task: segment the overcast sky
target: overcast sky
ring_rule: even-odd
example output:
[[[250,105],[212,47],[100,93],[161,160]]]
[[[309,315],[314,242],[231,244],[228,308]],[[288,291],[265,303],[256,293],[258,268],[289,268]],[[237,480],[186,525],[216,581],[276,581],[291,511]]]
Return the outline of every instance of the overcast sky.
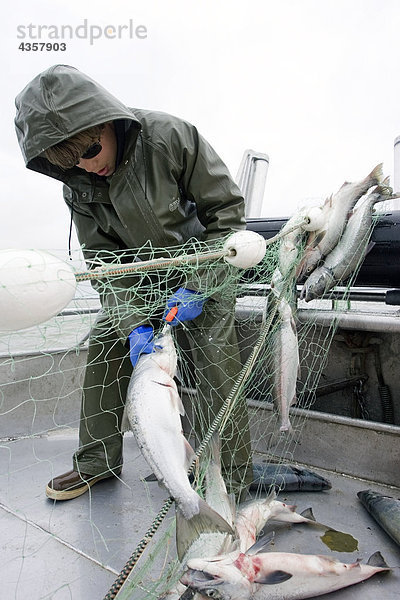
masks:
[[[61,184],[25,169],[16,139],[13,122],[15,96],[32,78],[52,64],[61,63],[73,65],[97,80],[128,105],[170,112],[193,122],[219,153],[235,177],[244,151],[248,148],[268,154],[270,161],[263,212],[264,216],[287,216],[304,204],[317,203],[336,190],[344,181],[363,178],[378,162],[384,162],[385,174],[393,175],[393,139],[400,134],[400,0],[251,0],[247,2],[234,0],[148,0],[124,2],[120,0],[88,2],[73,0],[67,2],[19,0],[2,18],[5,23],[1,40],[2,86],[0,119],[2,127],[1,160],[2,204],[1,247],[67,248],[69,216],[62,199]],[[31,52],[18,49],[22,40],[16,36],[32,23],[35,36],[39,25],[79,27],[85,21],[90,25],[103,28],[130,25],[147,27],[147,37],[129,39],[127,28],[121,30],[122,39],[109,39],[65,39],[67,51]],[[42,30],[42,41],[49,41]]]

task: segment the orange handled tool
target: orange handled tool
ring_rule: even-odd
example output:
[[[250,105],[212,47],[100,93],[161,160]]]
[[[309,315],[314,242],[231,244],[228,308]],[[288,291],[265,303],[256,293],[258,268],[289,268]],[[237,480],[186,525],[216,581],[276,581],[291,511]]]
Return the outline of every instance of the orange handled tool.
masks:
[[[165,318],[165,321],[168,323],[172,322],[175,317],[176,317],[178,310],[178,306],[173,306],[168,313]]]

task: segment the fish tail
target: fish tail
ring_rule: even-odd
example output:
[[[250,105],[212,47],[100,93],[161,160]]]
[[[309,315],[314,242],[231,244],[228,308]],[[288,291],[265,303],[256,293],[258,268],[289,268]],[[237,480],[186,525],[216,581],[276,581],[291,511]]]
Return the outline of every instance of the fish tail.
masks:
[[[387,196],[391,196],[393,192],[393,190],[390,186],[390,177],[388,176],[382,181],[381,181],[379,185],[375,188],[374,193],[383,195]]]
[[[287,434],[291,434],[293,433],[293,429],[291,423],[289,422],[287,423],[283,423],[280,427],[280,432]]]
[[[289,435],[293,435],[294,431],[290,421],[289,417],[282,419],[281,425],[279,429],[279,431],[289,436]]]
[[[378,184],[382,182],[383,176],[383,163],[380,163],[375,167],[367,177],[367,180],[374,180],[376,184]]]
[[[387,564],[381,553],[378,551],[373,554],[370,557],[367,562],[367,565],[374,567],[380,570],[391,570],[389,566]]]
[[[300,515],[304,518],[308,520],[306,521],[311,521],[316,522],[316,520],[311,507],[309,507],[301,512]]]
[[[335,531],[328,525],[326,525],[317,521],[314,515],[311,506],[300,513],[300,517],[302,517],[304,523],[306,523],[320,529],[327,531]]]
[[[177,507],[176,516],[176,541],[178,557],[182,561],[187,551],[194,542],[202,533],[209,532],[219,532],[234,536],[233,528],[227,523],[225,519],[210,507],[203,499],[199,497],[199,513],[187,520],[179,507]]]

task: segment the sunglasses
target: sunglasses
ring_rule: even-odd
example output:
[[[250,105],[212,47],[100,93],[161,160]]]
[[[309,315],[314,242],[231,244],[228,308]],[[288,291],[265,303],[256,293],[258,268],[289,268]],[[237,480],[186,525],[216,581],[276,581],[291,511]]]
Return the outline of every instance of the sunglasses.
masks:
[[[87,159],[91,159],[95,157],[100,153],[102,149],[102,144],[101,146],[100,142],[96,142],[90,146],[82,155],[80,160],[82,159],[86,160]]]

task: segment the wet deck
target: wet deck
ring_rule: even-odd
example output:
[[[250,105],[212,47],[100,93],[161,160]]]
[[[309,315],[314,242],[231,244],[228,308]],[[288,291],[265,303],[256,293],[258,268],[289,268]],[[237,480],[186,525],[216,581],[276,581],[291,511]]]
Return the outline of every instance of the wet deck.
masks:
[[[1,599],[102,600],[167,496],[156,483],[146,483],[141,479],[150,472],[130,434],[125,440],[125,463],[121,479],[107,480],[96,485],[91,492],[72,501],[55,503],[44,496],[45,485],[52,476],[70,469],[71,455],[77,443],[76,430],[59,431],[42,436],[0,441],[0,563]],[[285,526],[274,524],[276,536],[272,550],[325,554],[350,563],[360,557],[363,561],[379,549],[389,565],[395,567],[400,566],[400,549],[379,527],[360,504],[356,495],[357,491],[371,487],[371,483],[320,470],[313,469],[331,480],[332,488],[329,492],[306,493],[302,492],[284,493],[278,498],[297,504],[299,512],[311,505],[317,519],[354,536],[358,541],[358,550],[351,553],[331,552],[320,539],[321,532],[304,526]],[[325,596],[331,600],[374,600],[378,597],[387,600],[399,598],[400,571],[397,567],[388,575],[376,576],[365,582]],[[165,574],[165,551],[156,560],[151,576],[140,586],[123,597],[137,600],[150,597],[145,590],[151,582],[159,579],[160,571]],[[376,484],[375,489],[399,497],[400,490]],[[170,543],[166,560],[174,559],[174,545]],[[165,520],[171,525],[172,512]],[[148,548],[138,567],[149,552]]]

